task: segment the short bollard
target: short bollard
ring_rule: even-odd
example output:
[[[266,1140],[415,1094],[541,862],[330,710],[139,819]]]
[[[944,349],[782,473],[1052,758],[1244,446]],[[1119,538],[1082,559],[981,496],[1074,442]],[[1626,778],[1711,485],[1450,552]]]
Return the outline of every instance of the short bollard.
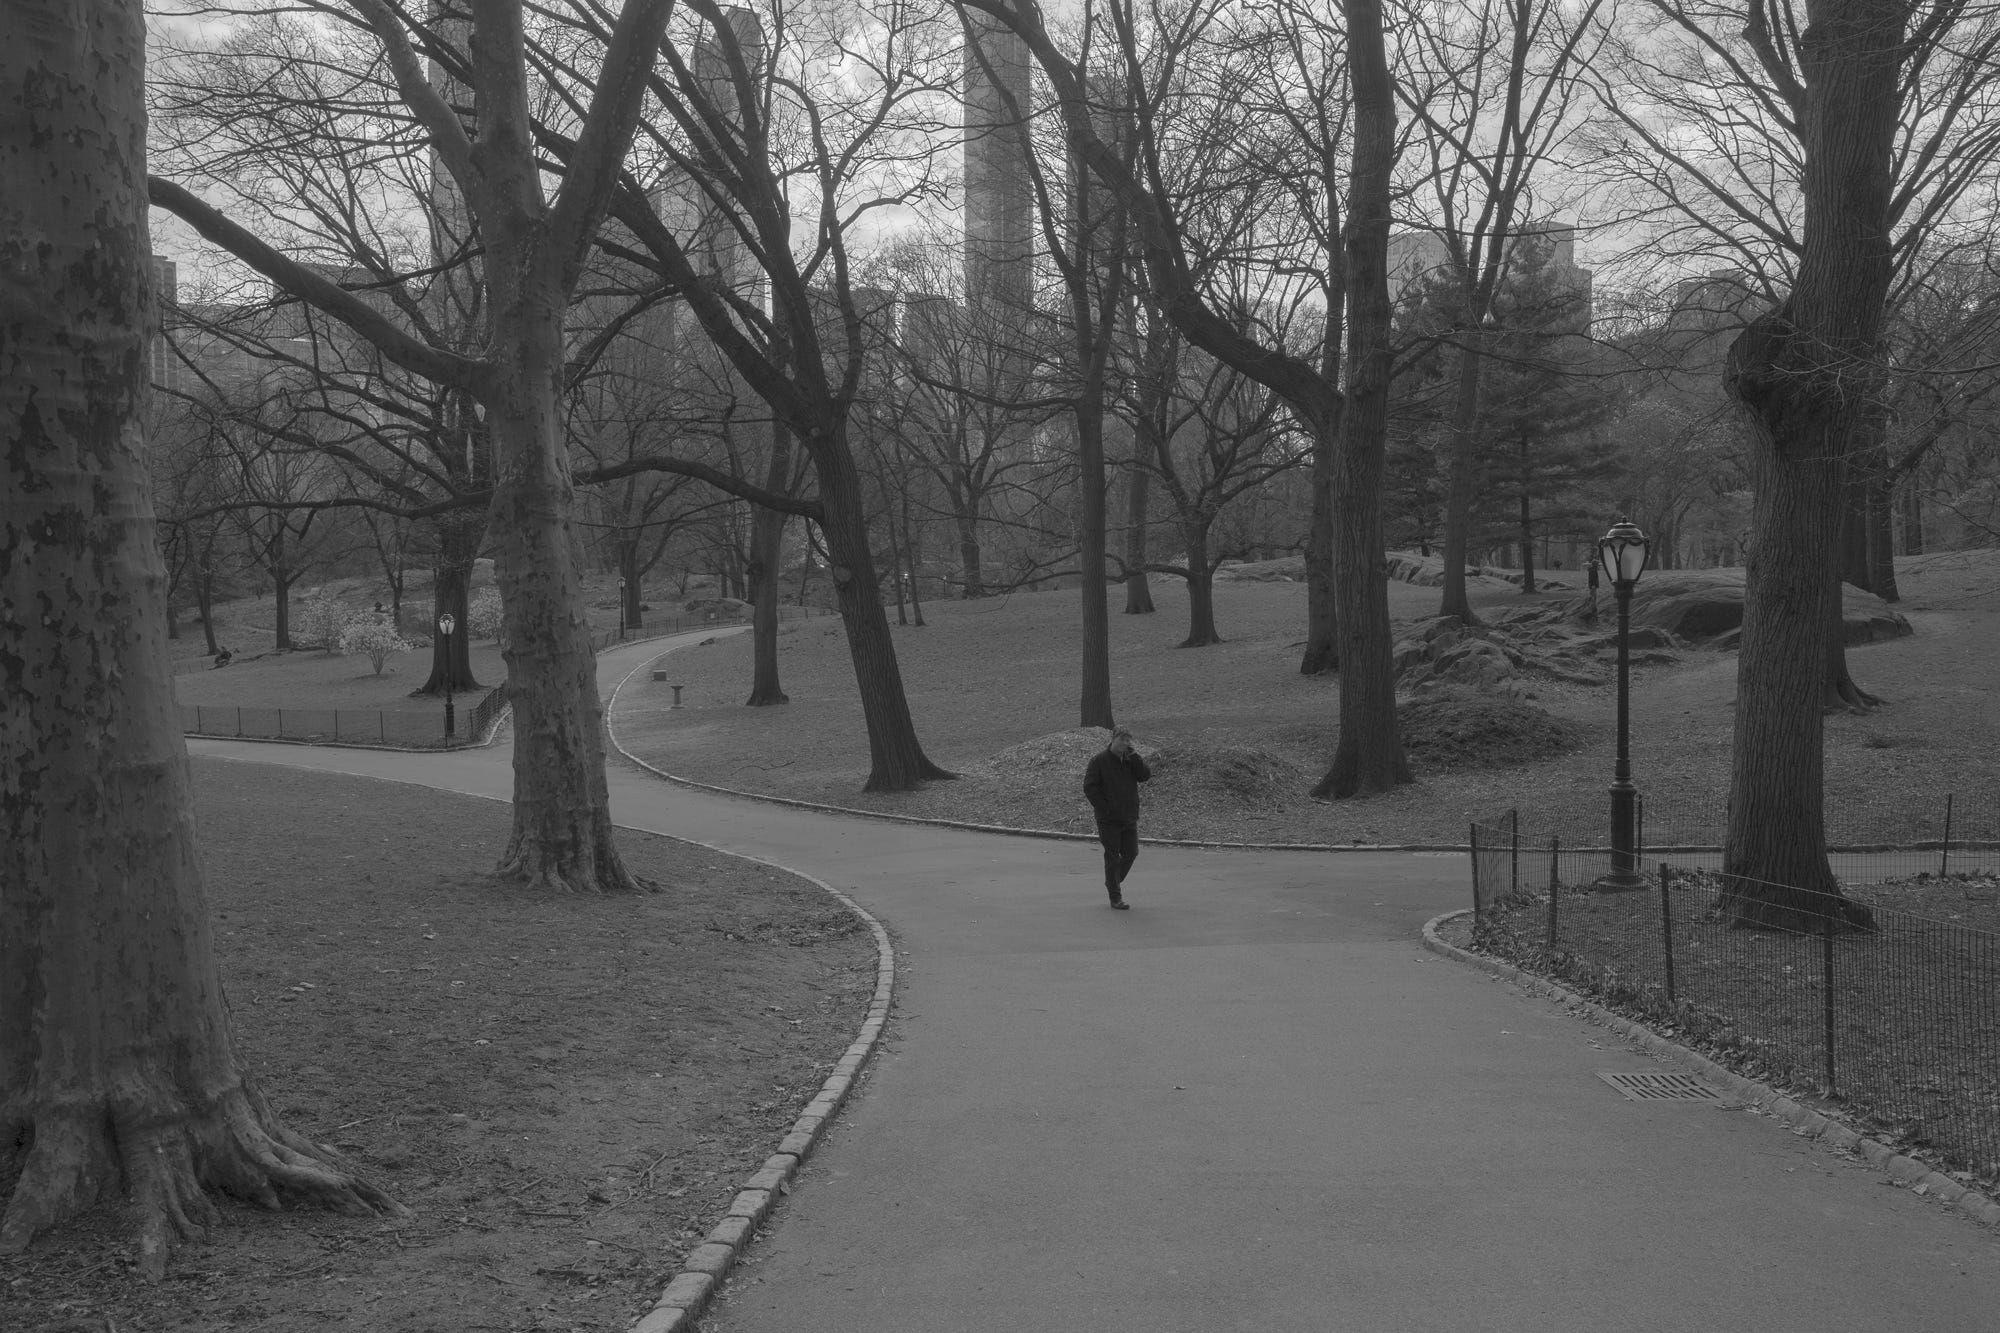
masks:
[[[673,692],[673,700],[670,706],[673,709],[679,709],[683,707],[681,700],[681,692],[685,687],[682,685],[672,685],[671,688]]]

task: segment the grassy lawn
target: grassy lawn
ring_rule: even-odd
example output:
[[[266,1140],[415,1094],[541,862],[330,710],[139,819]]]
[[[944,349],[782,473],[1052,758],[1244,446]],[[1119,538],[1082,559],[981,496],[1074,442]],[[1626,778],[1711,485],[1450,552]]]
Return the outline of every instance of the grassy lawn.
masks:
[[[409,697],[429,677],[430,648],[391,655],[381,676],[375,675],[371,661],[364,655],[335,655],[314,648],[234,661],[227,668],[198,670],[175,675],[176,700],[184,704],[220,707],[416,710],[433,711],[441,707],[436,700]],[[503,684],[506,673],[499,647],[490,643],[474,644],[470,652],[474,673],[483,687]]]
[[[210,1244],[185,1251],[159,1287],[140,1283],[119,1217],[104,1213],[0,1261],[0,1329],[140,1329],[178,1333],[312,1333],[329,1328],[405,1333],[443,1329],[622,1330],[652,1303],[684,1254],[721,1215],[746,1173],[766,1157],[859,1030],[875,985],[875,943],[863,924],[811,883],[689,844],[623,832],[627,862],[662,891],[631,899],[547,898],[487,878],[510,825],[507,806],[402,785],[197,759],[195,793],[218,948],[241,1052],[290,1126],[339,1150],[415,1213],[398,1221],[232,1207]]]
[[[780,641],[785,707],[747,709],[750,643],[744,636],[677,653],[666,661],[687,706],[670,712],[668,686],[639,677],[619,700],[615,724],[624,743],[671,772],[722,786],[881,811],[1080,832],[1090,827],[1078,788],[1083,765],[1102,737],[1077,730],[1077,594],[1049,592],[926,606],[927,627],[896,627],[896,646],[919,733],[930,756],[963,776],[908,794],[862,795],[867,749],[846,646],[835,621],[790,628]],[[1615,742],[1613,689],[1534,682],[1528,701],[1573,725],[1574,745],[1540,762],[1491,765],[1475,745],[1435,747],[1414,759],[1418,781],[1389,795],[1328,805],[1304,795],[1332,757],[1339,682],[1297,675],[1305,592],[1300,584],[1223,583],[1216,589],[1221,646],[1183,650],[1184,598],[1163,581],[1155,616],[1111,616],[1114,705],[1155,761],[1142,832],[1149,836],[1273,842],[1463,843],[1469,821],[1517,805],[1524,830],[1601,837]],[[1903,604],[1917,634],[1849,652],[1857,678],[1888,702],[1868,716],[1830,715],[1826,727],[1829,828],[1838,839],[1938,837],[1946,792],[1958,793],[1957,837],[2000,834],[2000,692],[1992,664],[2000,650],[2000,552],[1902,559]],[[1719,828],[1728,780],[1736,666],[1734,654],[1695,649],[1676,664],[1634,670],[1633,722],[1635,778],[1647,802],[1647,836],[1658,842]],[[1404,622],[1435,614],[1437,589],[1390,583],[1392,618]],[[1525,600],[1509,584],[1475,579],[1475,605],[1495,609]]]
[[[1745,1074],[1796,1089],[1870,1132],[1990,1184],[2000,1181],[2000,932],[2000,882],[1989,874],[1848,886],[1848,894],[1876,908],[1876,931],[1838,935],[1832,943],[1833,1100],[1825,1100],[1827,1007],[1825,940],[1810,936],[1730,929],[1715,910],[1717,885],[1711,877],[1678,878],[1673,900],[1674,999],[1668,1000],[1662,910],[1658,891],[1602,895],[1572,890],[1559,895],[1555,947],[1549,947],[1546,894],[1490,913],[1476,933],[1460,921],[1457,941],[1562,982],[1705,1052]]]
[[[429,640],[412,650],[392,655],[379,677],[366,655],[332,655],[316,647],[280,653],[274,650],[274,608],[268,595],[221,602],[215,609],[218,642],[237,654],[229,667],[214,670],[199,623],[184,623],[172,647],[176,664],[175,691],[179,703],[207,708],[336,709],[437,712],[438,701],[409,697],[430,675]],[[593,573],[584,578],[588,618],[594,631],[618,626],[615,578]],[[506,670],[499,645],[489,641],[472,643],[470,653],[474,674],[484,688],[505,682]],[[357,613],[387,599],[387,589],[368,579],[347,579],[330,584],[344,603]],[[411,625],[412,606],[429,606],[429,580],[414,575],[405,595],[405,636],[420,638]],[[663,616],[679,604],[677,594],[664,583],[646,590],[643,602]],[[474,580],[475,594],[493,583],[484,564]],[[292,612],[297,615],[307,592],[296,589]]]

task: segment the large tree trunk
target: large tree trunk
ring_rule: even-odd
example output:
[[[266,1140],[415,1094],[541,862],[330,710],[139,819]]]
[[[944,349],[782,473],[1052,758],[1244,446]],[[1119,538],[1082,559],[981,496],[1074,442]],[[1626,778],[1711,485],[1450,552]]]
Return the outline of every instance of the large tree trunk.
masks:
[[[0,1252],[17,1252],[49,1228],[126,1194],[133,1201],[143,1270],[160,1277],[170,1248],[218,1219],[209,1189],[275,1207],[288,1200],[397,1212],[389,1198],[281,1123],[239,1064],[214,955],[194,837],[188,766],[172,700],[160,560],[140,438],[150,316],[143,101],[144,19],[140,5],[20,0],[0,55],[0,104],[10,108],[0,153],[0,310],[8,367],[0,379],[0,622],[11,626],[0,673],[0,997]]]
[[[1104,398],[1101,379],[1097,379],[1079,395],[1075,414],[1081,482],[1079,526],[1080,586],[1082,610],[1079,726],[1109,728],[1114,725],[1109,660],[1108,589],[1106,578],[1107,520],[1107,491],[1103,447]]]
[[[780,586],[779,582],[783,532],[787,517],[783,512],[757,507],[753,512],[748,576],[752,601],[753,685],[745,706],[758,707],[788,703],[788,697],[780,686],[778,645]]]
[[[1899,495],[1901,507],[1901,546],[1903,555],[1917,555],[1925,553],[1921,489],[1916,471],[1912,469],[1901,477]]]
[[[619,594],[619,628],[623,631],[637,631],[642,628],[643,602],[639,553],[639,538],[636,534],[620,539],[616,544],[616,553]]]
[[[1740,923],[1809,930],[1830,916],[1865,925],[1866,909],[1842,899],[1826,858],[1824,834],[1822,706],[1836,564],[1847,461],[1876,413],[1880,386],[1879,341],[1892,262],[1888,222],[1905,8],[1901,0],[1808,0],[1809,25],[1799,45],[1804,83],[1803,247],[1793,292],[1778,309],[1758,318],[1730,347],[1724,382],[1753,418],[1755,501],[1739,668],[1728,831],[1725,841],[1726,913]]]
[[[983,577],[982,550],[978,534],[977,500],[965,499],[954,519],[958,531],[961,568],[961,597],[968,600],[982,598],[986,595]]]
[[[207,654],[212,657],[217,656],[220,650],[215,631],[213,603],[214,583],[214,573],[205,553],[195,572],[195,589],[198,613],[203,629]]]
[[[1223,642],[1215,625],[1213,590],[1214,569],[1207,552],[1208,520],[1199,516],[1184,518],[1182,525],[1185,555],[1189,612],[1189,628],[1187,636],[1178,646],[1183,648],[1209,646]]]
[[[432,640],[431,673],[416,695],[441,695],[448,689],[459,692],[481,689],[470,664],[469,584],[479,547],[484,538],[487,519],[483,512],[475,518],[453,518],[440,521],[437,528],[438,553],[434,570],[432,619],[427,631]],[[437,632],[437,617],[450,613],[458,625],[466,627],[466,632],[445,636]]]
[[[1468,624],[1477,623],[1468,599],[1465,569],[1480,478],[1479,456],[1482,335],[1478,329],[1463,332],[1447,468],[1447,491],[1442,548],[1443,578],[1439,615],[1456,617]]]
[[[496,576],[502,589],[509,699],[514,711],[514,815],[512,835],[496,869],[537,886],[573,892],[627,891],[639,887],[623,866],[613,840],[603,750],[602,712],[575,551],[567,524],[574,491],[561,447],[557,384],[562,362],[562,301],[556,290],[522,289],[519,262],[510,262],[489,225],[496,351],[503,388],[487,414],[496,456],[492,517]]]
[[[1124,557],[1127,571],[1124,582],[1126,593],[1124,614],[1153,614],[1156,608],[1151,593],[1147,570],[1149,506],[1151,475],[1145,468],[1136,465],[1127,472],[1127,525]]]
[[[780,585],[783,534],[788,515],[758,506],[752,509],[748,579],[753,612],[753,684],[746,706],[759,707],[787,703],[788,699],[780,684],[778,644]],[[793,477],[792,433],[780,422],[773,419],[765,487],[773,492],[790,493]]]
[[[289,614],[289,592],[296,575],[275,559],[270,572],[274,597],[274,648],[278,651],[291,651],[294,646],[290,635]],[[282,543],[282,536],[277,540]]]
[[[910,791],[926,780],[952,778],[956,775],[930,762],[920,746],[901,680],[889,624],[882,605],[870,547],[860,481],[840,425],[831,438],[805,441],[815,468],[823,511],[822,529],[855,674],[869,742],[871,765],[864,791]]]
[[[906,487],[902,496],[903,519],[903,536],[902,547],[907,577],[909,598],[914,625],[918,627],[925,627],[919,585],[921,556],[918,544],[918,532],[911,519],[908,492]]]
[[[1340,458],[1337,432],[1329,428],[1314,431],[1312,447],[1312,512],[1304,556],[1307,590],[1307,631],[1300,667],[1301,674],[1313,675],[1336,671],[1340,665],[1337,644],[1337,591],[1334,573],[1334,500]]]
[[[1381,0],[1343,0],[1355,121],[1347,235],[1348,393],[1340,418],[1341,456],[1335,480],[1335,554],[1339,659],[1341,664],[1340,729],[1333,762],[1312,795],[1339,799],[1387,791],[1412,780],[1396,717],[1380,501],[1386,447],[1390,352],[1390,307],[1387,288],[1390,182],[1395,160],[1394,99],[1385,52]]]

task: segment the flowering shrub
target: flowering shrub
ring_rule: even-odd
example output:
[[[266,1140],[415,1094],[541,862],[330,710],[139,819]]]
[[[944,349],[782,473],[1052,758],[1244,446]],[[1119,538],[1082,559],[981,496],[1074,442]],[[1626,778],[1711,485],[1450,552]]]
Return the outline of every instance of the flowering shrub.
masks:
[[[413,646],[402,639],[393,625],[383,619],[368,615],[353,621],[345,626],[338,635],[339,650],[344,653],[361,653],[369,656],[376,675],[382,674],[387,658],[391,653],[407,650]]]
[[[493,639],[497,644],[504,630],[502,602],[497,590],[489,588],[481,591],[470,599],[468,607],[468,633],[475,639]]]
[[[318,589],[299,602],[294,613],[294,641],[301,646],[318,646],[330,654],[339,650],[339,638],[351,614],[334,595],[325,589]]]

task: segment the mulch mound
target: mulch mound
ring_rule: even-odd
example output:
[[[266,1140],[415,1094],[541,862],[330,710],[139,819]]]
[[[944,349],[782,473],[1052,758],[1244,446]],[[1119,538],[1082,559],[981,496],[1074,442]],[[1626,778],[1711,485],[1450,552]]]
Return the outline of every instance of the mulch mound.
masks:
[[[1531,704],[1506,697],[1463,690],[1442,690],[1414,697],[1399,705],[1398,714],[1405,746],[1413,760],[1433,769],[1505,766],[1538,762],[1567,752],[1583,742],[1583,729]]]

